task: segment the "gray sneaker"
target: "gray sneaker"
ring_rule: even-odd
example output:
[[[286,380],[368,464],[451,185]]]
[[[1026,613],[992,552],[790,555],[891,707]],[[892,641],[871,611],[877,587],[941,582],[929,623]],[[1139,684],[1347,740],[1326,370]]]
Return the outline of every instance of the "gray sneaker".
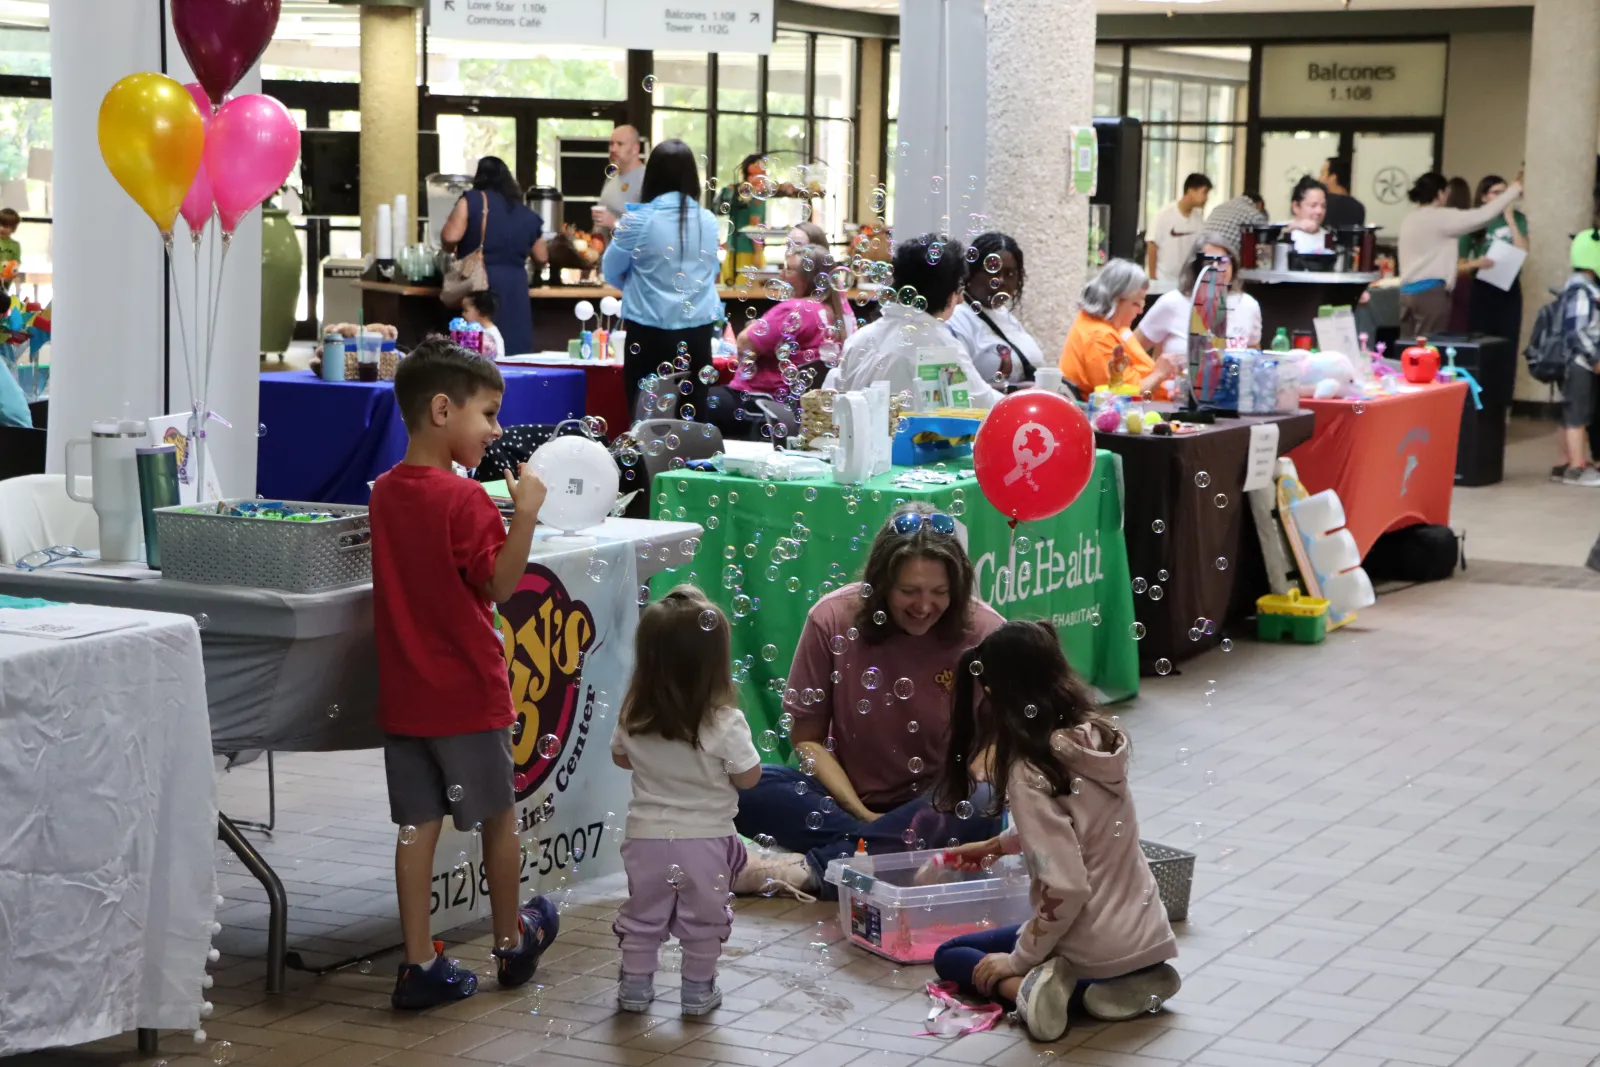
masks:
[[[1591,467],[1580,468],[1569,468],[1562,479],[1564,485],[1586,487],[1600,487],[1600,468]]]
[[[689,1018],[709,1014],[722,1004],[723,995],[714,980],[699,982],[683,979],[681,991],[681,1014]]]
[[[1076,984],[1072,968],[1065,959],[1055,957],[1029,971],[1023,979],[1016,999],[1016,1014],[1034,1040],[1054,1043],[1066,1034],[1069,1023],[1069,1003]]]
[[[1181,987],[1181,978],[1171,965],[1164,963],[1126,975],[1090,984],[1084,992],[1083,1009],[1094,1018],[1104,1021],[1127,1021],[1147,1012],[1157,1012]]]

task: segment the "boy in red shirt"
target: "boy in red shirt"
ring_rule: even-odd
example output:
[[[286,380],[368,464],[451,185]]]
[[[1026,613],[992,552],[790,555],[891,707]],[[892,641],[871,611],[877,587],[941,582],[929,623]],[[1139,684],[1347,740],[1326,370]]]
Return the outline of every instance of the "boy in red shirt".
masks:
[[[519,987],[534,975],[539,957],[558,932],[557,912],[539,895],[517,908],[521,850],[515,833],[512,740],[513,713],[501,639],[494,625],[492,603],[509,599],[523,575],[546,487],[526,466],[505,476],[516,508],[508,531],[482,485],[454,473],[453,463],[475,468],[502,431],[497,421],[505,384],[495,364],[441,338],[424,342],[400,363],[394,390],[410,439],[403,461],[376,480],[371,496],[375,623],[386,772],[392,819],[401,827],[396,852],[396,884],[406,953],[391,1001],[396,1009],[421,1009],[474,994],[478,977],[443,955],[443,943],[430,940],[430,896],[434,851],[446,813],[461,831],[481,826],[485,874],[490,895],[500,986]]]

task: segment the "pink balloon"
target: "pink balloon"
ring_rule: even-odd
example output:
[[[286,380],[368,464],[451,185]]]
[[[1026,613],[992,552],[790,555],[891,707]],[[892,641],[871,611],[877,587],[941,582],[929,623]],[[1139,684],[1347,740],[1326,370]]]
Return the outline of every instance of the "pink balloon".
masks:
[[[266,200],[284,184],[298,159],[300,140],[299,129],[287,109],[276,99],[260,94],[246,94],[227,101],[213,116],[206,134],[204,159],[223,232],[232,235],[242,217]]]
[[[210,219],[214,208],[213,192],[206,167],[202,161],[195,178],[179,210],[193,234],[199,234]],[[196,81],[185,86],[194,100],[208,131],[212,114],[212,106],[205,89]]]

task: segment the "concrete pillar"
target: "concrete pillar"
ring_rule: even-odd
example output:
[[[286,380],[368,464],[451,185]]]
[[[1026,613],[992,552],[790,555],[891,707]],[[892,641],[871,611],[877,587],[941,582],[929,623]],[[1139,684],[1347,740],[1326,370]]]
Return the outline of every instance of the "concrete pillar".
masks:
[[[855,168],[855,203],[849,207],[854,217],[864,223],[871,221],[880,213],[872,209],[873,189],[886,181],[885,168],[880,162],[888,163],[883,149],[885,132],[883,113],[884,83],[886,77],[887,42],[880,38],[864,38],[858,44],[860,51],[859,80],[857,88],[859,120]]]
[[[1562,285],[1569,273],[1570,235],[1594,223],[1594,188],[1596,177],[1596,130],[1600,128],[1600,21],[1600,4],[1592,0],[1536,0],[1532,36],[1525,151],[1525,210],[1529,221],[1530,253],[1521,277],[1525,304],[1523,344],[1540,307],[1549,301],[1548,289]],[[1548,388],[1531,380],[1519,359],[1518,399],[1548,400]]]
[[[181,344],[179,309],[190,331],[195,329],[195,259],[183,221],[176,223],[175,286],[166,286],[166,266],[156,228],[106,170],[98,148],[97,118],[103,96],[118,79],[136,72],[161,71],[182,82],[194,80],[158,0],[77,0],[52,23],[50,34],[55,155],[53,252],[54,304],[48,470],[62,472],[66,440],[88,436],[91,420],[111,417],[147,418],[189,410],[190,396]],[[209,424],[210,464],[226,496],[253,497],[255,493],[258,418],[261,230],[259,212],[251,212],[237,228],[221,282],[209,406],[234,427]],[[243,78],[236,93],[261,91],[258,67]]]
[[[418,218],[418,171],[417,12],[409,7],[377,6],[361,8],[360,84],[361,135],[360,140],[362,248],[367,254],[376,252],[375,225],[377,206],[405,193],[408,199],[410,219]]]
[[[965,241],[985,200],[985,83],[983,50],[984,14],[981,0],[916,0],[903,6],[900,22],[901,54],[897,134],[901,146],[893,162],[896,179],[894,212],[890,222],[897,240],[913,239],[922,233],[945,234]]]
[[[1025,252],[1028,282],[1019,313],[1049,358],[1059,353],[1077,307],[1077,298],[1085,277],[1087,250],[1087,196],[1068,195],[1069,127],[1093,122],[1093,79],[1096,14],[1093,0],[989,0],[987,7],[987,149],[988,153],[987,194],[991,228],[1013,235]]]

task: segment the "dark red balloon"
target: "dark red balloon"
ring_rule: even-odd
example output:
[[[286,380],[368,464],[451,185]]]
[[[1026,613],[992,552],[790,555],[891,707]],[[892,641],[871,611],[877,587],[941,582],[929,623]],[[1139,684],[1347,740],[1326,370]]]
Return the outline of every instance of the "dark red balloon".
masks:
[[[986,417],[974,441],[974,471],[984,495],[1003,515],[1018,521],[1033,521],[1051,517],[1068,507],[1082,492],[1093,472],[1095,447],[1093,430],[1081,409],[1061,395],[1032,388],[1004,397]]]
[[[171,0],[170,6],[174,32],[197,80],[206,91],[214,109],[221,106],[227,95],[261,56],[272,38],[279,20],[281,0]]]

